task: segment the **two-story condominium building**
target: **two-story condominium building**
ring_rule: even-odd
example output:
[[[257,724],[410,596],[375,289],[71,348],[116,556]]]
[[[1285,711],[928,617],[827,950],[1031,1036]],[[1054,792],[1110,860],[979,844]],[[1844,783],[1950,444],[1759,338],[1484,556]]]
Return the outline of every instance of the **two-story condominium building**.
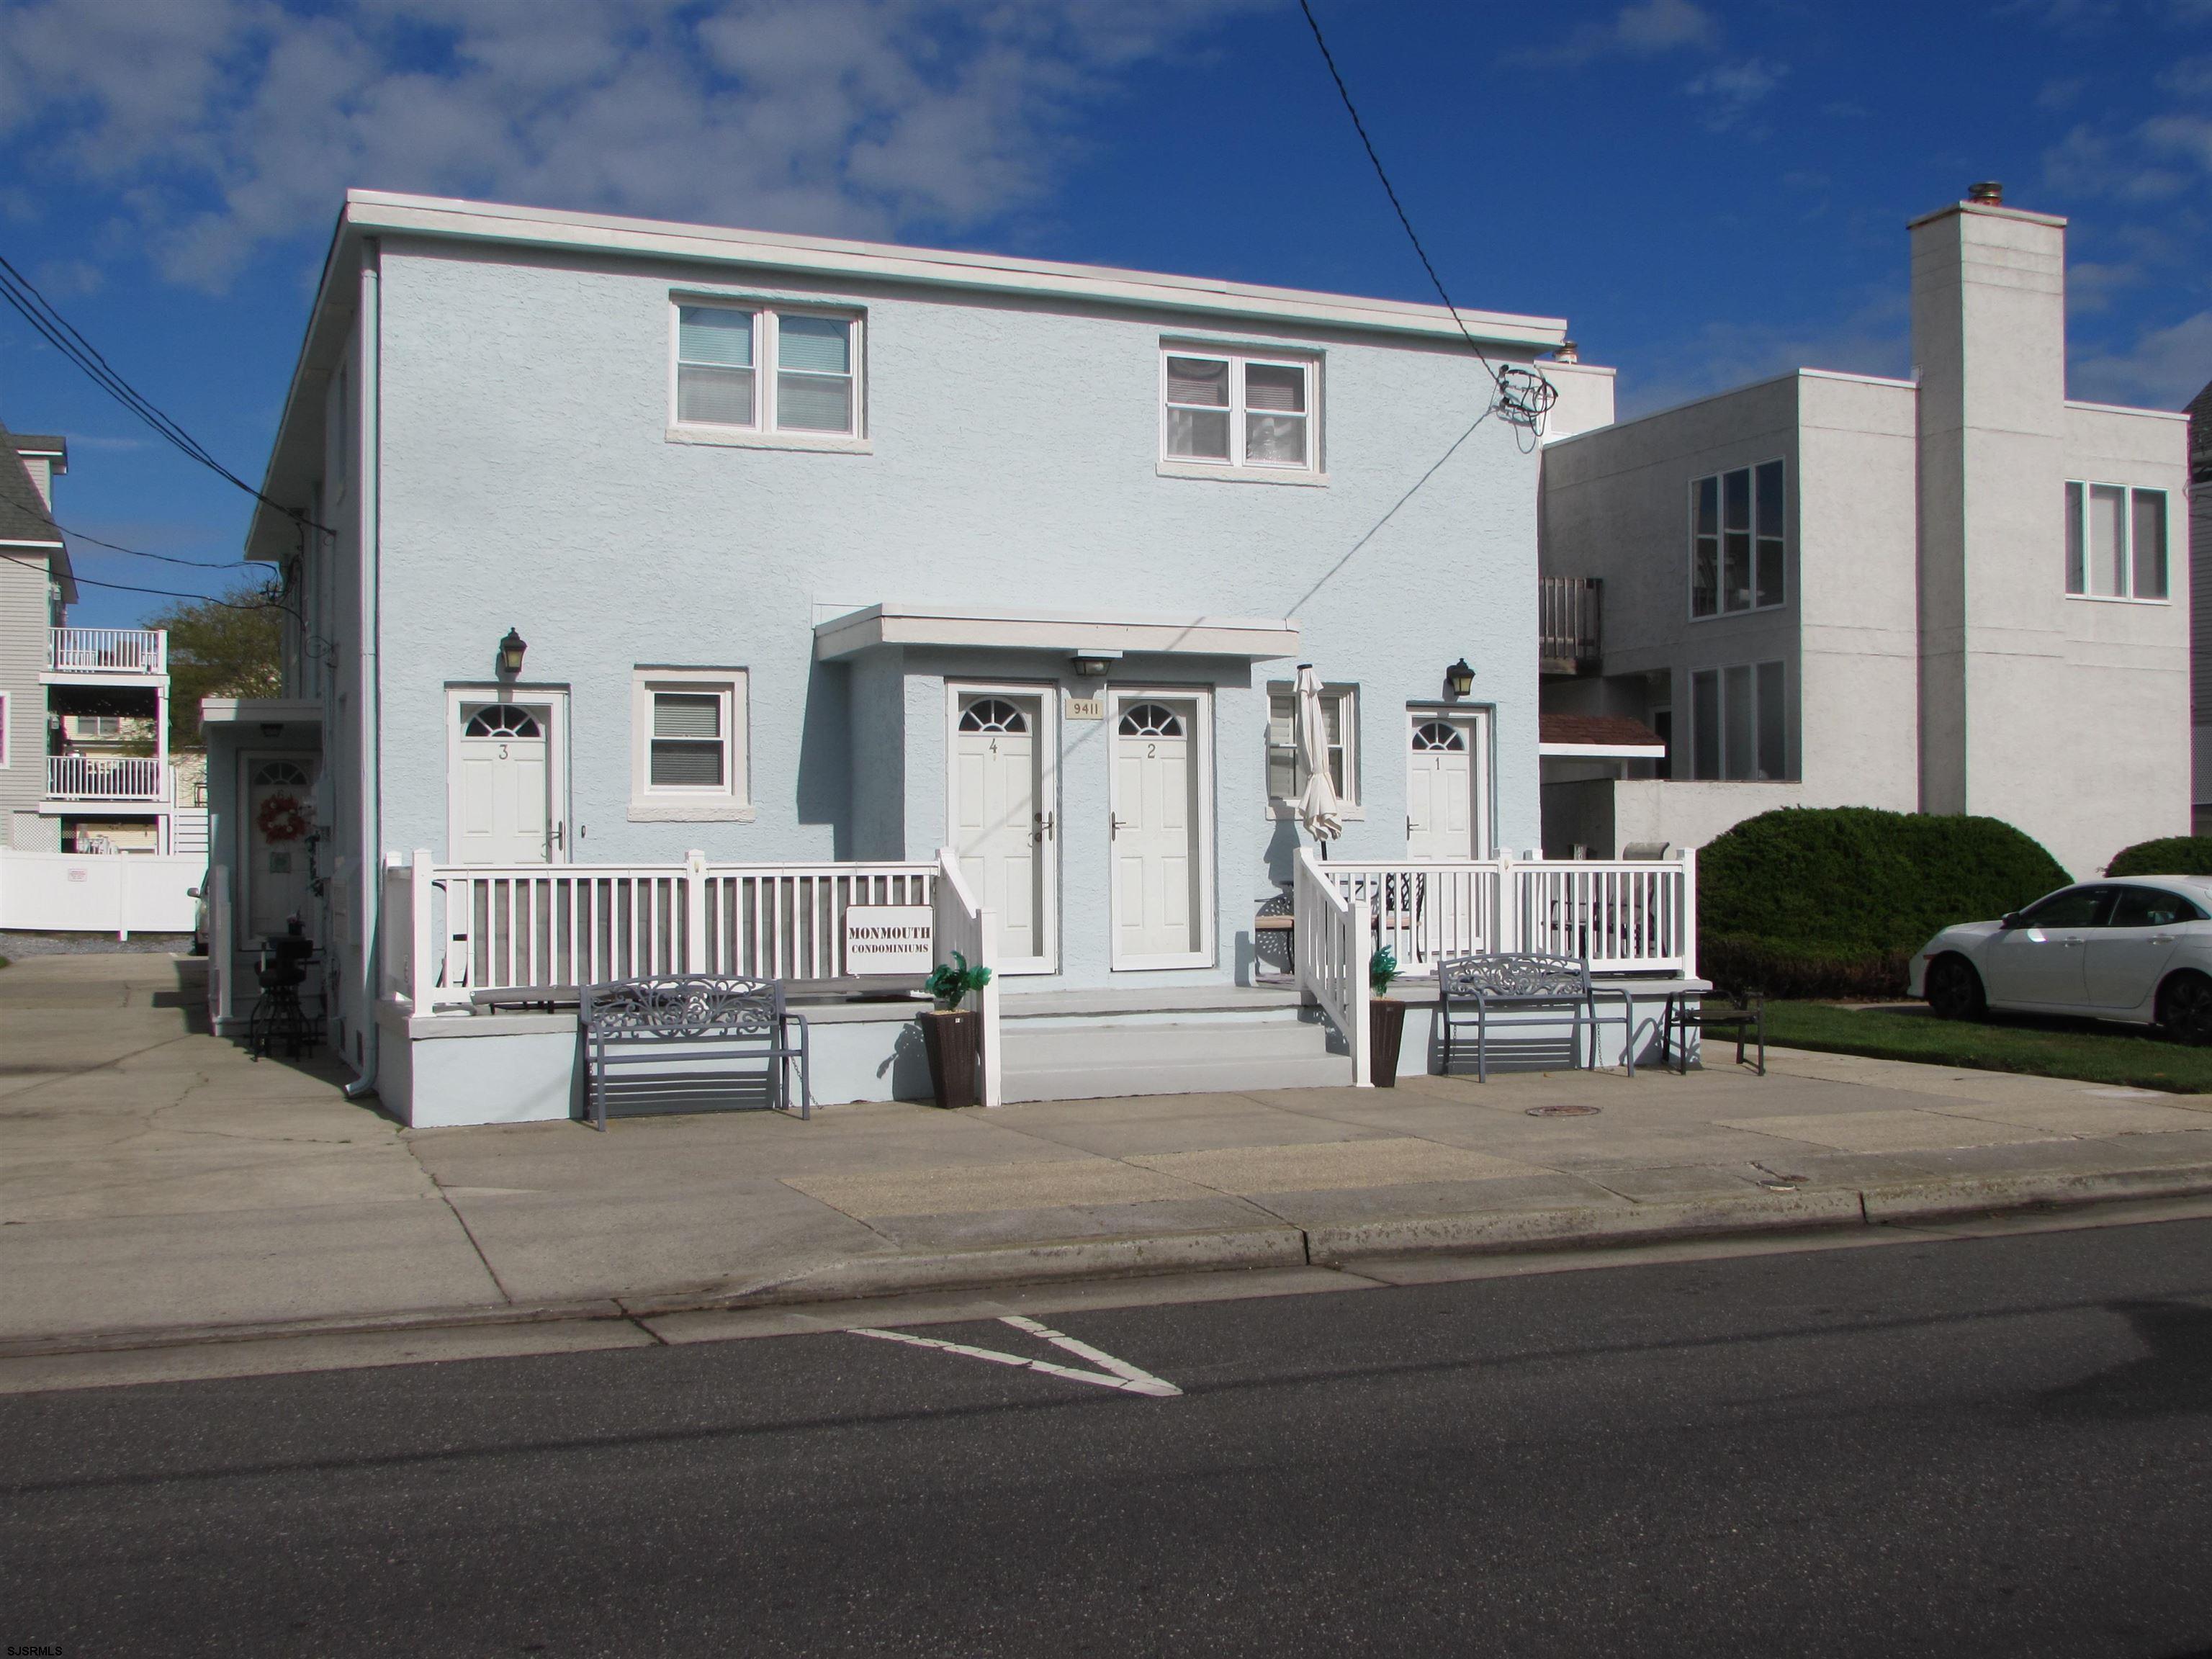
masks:
[[[181,820],[168,745],[169,684],[166,634],[157,629],[70,627],[66,610],[78,597],[67,550],[52,514],[53,480],[68,471],[67,445],[60,437],[13,434],[0,427],[0,846],[23,852],[184,852],[205,849],[204,819],[187,799]]]
[[[287,564],[299,617],[284,700],[208,705],[216,846],[240,951],[298,913],[332,962],[332,1041],[410,1121],[567,1115],[577,1058],[576,1015],[512,994],[689,963],[809,981],[849,979],[847,911],[934,903],[957,884],[994,917],[1008,1096],[1077,1088],[1091,1058],[1112,1055],[1123,1092],[1183,1053],[1158,1022],[1250,1017],[1272,1030],[1193,1047],[1183,1078],[1346,1081],[1294,997],[1268,991],[1262,912],[1287,909],[1304,832],[1291,683],[1301,663],[1324,681],[1328,769],[1343,805],[1333,869],[1412,858],[1462,866],[1537,844],[1536,453],[1449,313],[1437,307],[1115,270],[358,191],[345,201],[246,550]],[[913,1006],[816,1008],[817,1097],[878,1098],[917,1087]],[[1556,319],[1465,313],[1492,360],[1526,367],[1564,337]],[[1546,363],[1561,392],[1554,422],[1610,418],[1610,371]],[[1444,939],[1444,898],[1398,921]]]
[[[2039,839],[2078,878],[2094,874],[2130,842],[2188,830],[2191,815],[2185,417],[2078,402],[2066,397],[2064,220],[2004,206],[1993,185],[1911,225],[1913,380],[1804,370],[1546,446],[1543,492],[1547,614],[1562,619],[1544,694],[1547,712],[1644,723],[1667,747],[1659,761],[1547,758],[1543,834],[1548,851],[1663,842],[1695,846],[1773,806],[1850,805],[1998,817]]]

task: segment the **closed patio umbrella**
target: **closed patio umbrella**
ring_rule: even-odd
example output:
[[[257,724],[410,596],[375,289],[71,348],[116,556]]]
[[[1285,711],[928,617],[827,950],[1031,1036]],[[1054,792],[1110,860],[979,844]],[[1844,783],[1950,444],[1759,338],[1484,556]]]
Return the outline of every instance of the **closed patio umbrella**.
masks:
[[[1321,845],[1325,858],[1328,842],[1340,836],[1343,826],[1340,801],[1333,784],[1328,766],[1329,739],[1325,720],[1322,684],[1311,664],[1298,666],[1296,684],[1296,740],[1300,763],[1308,777],[1298,802],[1299,820]]]

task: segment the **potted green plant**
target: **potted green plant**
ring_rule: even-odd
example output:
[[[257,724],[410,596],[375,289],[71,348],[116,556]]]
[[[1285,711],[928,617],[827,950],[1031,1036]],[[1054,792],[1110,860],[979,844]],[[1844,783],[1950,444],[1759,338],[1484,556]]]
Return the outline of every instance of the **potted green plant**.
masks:
[[[992,969],[981,965],[970,966],[962,953],[955,951],[951,962],[939,964],[925,982],[925,988],[940,1006],[920,1017],[936,1104],[942,1109],[976,1104],[981,1042],[980,1018],[975,1010],[960,1007],[969,992],[979,992],[992,980]]]
[[[1385,947],[1376,949],[1370,957],[1368,971],[1372,995],[1369,1006],[1370,1082],[1376,1087],[1395,1087],[1407,1006],[1404,1001],[1388,995],[1393,982],[1401,971],[1394,951]]]

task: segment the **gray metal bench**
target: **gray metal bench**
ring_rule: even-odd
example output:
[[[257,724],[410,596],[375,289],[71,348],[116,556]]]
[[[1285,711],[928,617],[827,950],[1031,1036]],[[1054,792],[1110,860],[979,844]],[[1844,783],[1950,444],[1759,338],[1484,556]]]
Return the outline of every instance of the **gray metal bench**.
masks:
[[[593,1127],[604,1133],[610,1103],[627,1113],[789,1109],[789,1066],[798,1063],[799,1115],[811,1117],[811,1077],[807,1021],[787,1009],[779,981],[748,978],[685,975],[621,981],[582,988],[580,1017],[588,1056],[587,1107]],[[752,1066],[765,1067],[758,1087],[749,1086]]]
[[[1589,1066],[1595,1067],[1601,1017],[1598,999],[1616,996],[1620,1000],[1626,1066],[1629,1075],[1634,1076],[1633,1002],[1625,988],[1594,986],[1586,963],[1577,958],[1529,953],[1504,953],[1446,958],[1437,965],[1443,1071],[1449,1075],[1461,1030],[1474,1026],[1479,1081],[1486,1081],[1493,1013],[1516,1014],[1528,1010],[1572,1011],[1570,1054],[1577,1066],[1583,1065],[1582,1028],[1586,1019],[1590,1028]],[[1530,1023],[1516,1018],[1500,1023],[1505,1029]]]

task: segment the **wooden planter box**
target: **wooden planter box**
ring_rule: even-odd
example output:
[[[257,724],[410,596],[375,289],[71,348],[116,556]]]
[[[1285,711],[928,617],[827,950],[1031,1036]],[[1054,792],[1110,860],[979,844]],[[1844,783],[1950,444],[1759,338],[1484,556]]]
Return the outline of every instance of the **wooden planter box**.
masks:
[[[977,1104],[979,1098],[977,1089],[980,1069],[980,1017],[975,1010],[963,1010],[955,1012],[933,1011],[919,1015],[937,1107],[951,1109]]]

